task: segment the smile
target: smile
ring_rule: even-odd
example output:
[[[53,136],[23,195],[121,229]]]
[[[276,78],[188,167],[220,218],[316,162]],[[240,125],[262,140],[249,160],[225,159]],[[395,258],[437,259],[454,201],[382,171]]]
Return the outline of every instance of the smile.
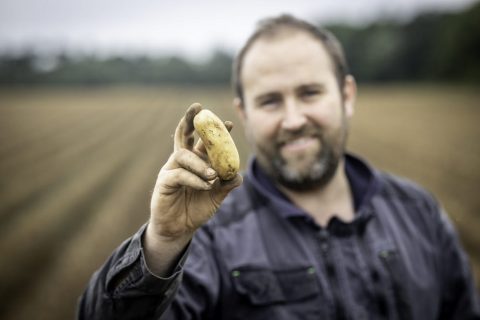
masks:
[[[281,146],[281,151],[284,152],[302,152],[310,149],[315,146],[318,146],[318,139],[314,137],[300,137],[300,138],[288,141],[289,142],[284,142]]]

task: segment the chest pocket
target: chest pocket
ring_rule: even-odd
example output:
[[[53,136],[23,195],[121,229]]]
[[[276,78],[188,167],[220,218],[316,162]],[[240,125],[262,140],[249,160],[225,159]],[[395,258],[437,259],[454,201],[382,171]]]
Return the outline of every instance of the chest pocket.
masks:
[[[234,287],[238,294],[245,297],[252,304],[258,306],[262,306],[300,302],[316,297],[319,293],[319,289],[314,269],[309,267],[299,269],[275,271],[263,269],[243,269],[233,270],[231,273],[233,280]]]

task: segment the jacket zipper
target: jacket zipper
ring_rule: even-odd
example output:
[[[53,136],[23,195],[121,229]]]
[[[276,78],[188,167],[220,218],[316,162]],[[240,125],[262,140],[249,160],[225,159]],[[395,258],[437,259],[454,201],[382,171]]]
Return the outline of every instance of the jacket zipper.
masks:
[[[395,260],[396,252],[392,250],[382,250],[379,254],[380,258],[384,264],[392,280],[392,284],[394,293],[395,302],[398,314],[400,320],[407,320],[411,319],[410,310],[407,300],[405,298],[404,288],[401,286],[402,278],[402,274],[399,274],[397,267],[398,261],[396,263]]]
[[[330,254],[329,237],[328,231],[326,229],[322,229],[319,233],[320,239],[320,246],[328,278],[334,301],[335,319],[346,319],[346,315],[341,299],[339,283],[338,278],[335,271],[335,267]]]

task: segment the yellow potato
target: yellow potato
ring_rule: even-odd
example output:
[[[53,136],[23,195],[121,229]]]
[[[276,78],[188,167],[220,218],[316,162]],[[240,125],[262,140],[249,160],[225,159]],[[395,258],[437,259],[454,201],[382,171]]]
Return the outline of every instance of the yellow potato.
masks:
[[[193,121],[195,129],[205,146],[212,167],[217,173],[220,178],[224,180],[229,180],[235,177],[240,167],[240,161],[238,151],[230,134],[223,123],[214,113],[206,109],[204,109],[195,116]]]

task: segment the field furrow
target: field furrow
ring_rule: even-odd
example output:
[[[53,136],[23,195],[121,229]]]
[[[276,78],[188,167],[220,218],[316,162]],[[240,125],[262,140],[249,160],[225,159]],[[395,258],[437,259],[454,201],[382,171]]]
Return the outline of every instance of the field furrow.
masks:
[[[118,178],[115,184],[103,196],[93,210],[94,211],[82,225],[77,227],[74,235],[62,244],[57,251],[50,268],[43,273],[41,279],[34,284],[27,295],[20,297],[11,308],[11,312],[4,315],[4,319],[26,320],[31,318],[31,314],[36,314],[36,320],[49,319],[53,312],[63,319],[73,318],[74,311],[71,306],[76,304],[79,295],[95,268],[99,267],[108,255],[123,239],[125,234],[132,234],[148,219],[149,201],[149,194],[152,189],[160,165],[159,160],[163,151],[159,148],[151,149],[155,142],[156,137],[168,136],[159,120],[158,127],[153,129],[148,143],[144,143],[135,160]],[[89,261],[93,268],[87,269],[83,268],[85,261]],[[58,300],[68,301],[60,306]],[[35,311],[41,309],[41,314]]]
[[[30,147],[36,145],[45,146],[45,142],[53,142],[52,138],[60,136],[60,133],[69,131],[75,128],[84,128],[86,122],[99,116],[112,115],[108,108],[99,108],[82,102],[81,96],[73,97],[61,92],[56,92],[46,95],[41,92],[32,92],[32,94],[25,97],[21,98],[17,92],[2,92],[0,89],[0,93],[4,98],[0,103],[0,113],[2,116],[0,120],[0,133],[5,132],[9,135],[0,135],[0,169],[3,161],[10,159],[12,154],[22,155],[22,151],[26,150]]]
[[[6,301],[5,306],[9,305],[9,300],[13,299],[37,279],[37,274],[48,268],[48,263],[56,253],[57,245],[68,239],[84,219],[88,219],[88,215],[93,213],[92,209],[103,197],[106,192],[116,184],[117,177],[132,164],[138,150],[143,146],[141,142],[146,134],[155,124],[155,117],[148,113],[143,113],[143,124],[132,127],[131,134],[112,143],[111,148],[107,149],[104,155],[108,160],[111,150],[117,156],[111,161],[102,161],[91,168],[84,167],[84,173],[79,172],[77,179],[81,177],[81,183],[74,182],[64,185],[59,193],[49,193],[43,198],[43,202],[25,214],[0,235],[0,254],[9,257],[9,264],[0,264],[0,272],[7,277],[0,290],[0,298]]]
[[[87,113],[88,117],[82,121],[74,121],[65,129],[53,130],[48,137],[44,137],[39,141],[35,141],[19,146],[18,150],[13,151],[9,153],[18,155],[12,159],[11,157],[0,160],[0,174],[15,172],[22,172],[22,170],[38,160],[41,161],[55,156],[65,148],[82,140],[84,136],[89,135],[103,126],[109,125],[110,117],[115,117],[116,115],[109,112],[105,112],[101,114],[92,113],[90,114]]]
[[[113,141],[129,134],[129,131],[125,129],[137,115],[139,110],[121,113],[106,121],[106,125],[95,128],[87,134],[78,134],[60,151],[47,157],[41,157],[36,161],[19,172],[14,172],[5,176],[0,186],[0,230],[8,225],[9,221],[18,217],[19,212],[26,211],[28,207],[35,206],[38,200],[42,199],[44,194],[55,191],[68,181],[76,179],[80,171],[86,169],[86,165],[95,161],[102,153],[101,149],[108,146]]]

